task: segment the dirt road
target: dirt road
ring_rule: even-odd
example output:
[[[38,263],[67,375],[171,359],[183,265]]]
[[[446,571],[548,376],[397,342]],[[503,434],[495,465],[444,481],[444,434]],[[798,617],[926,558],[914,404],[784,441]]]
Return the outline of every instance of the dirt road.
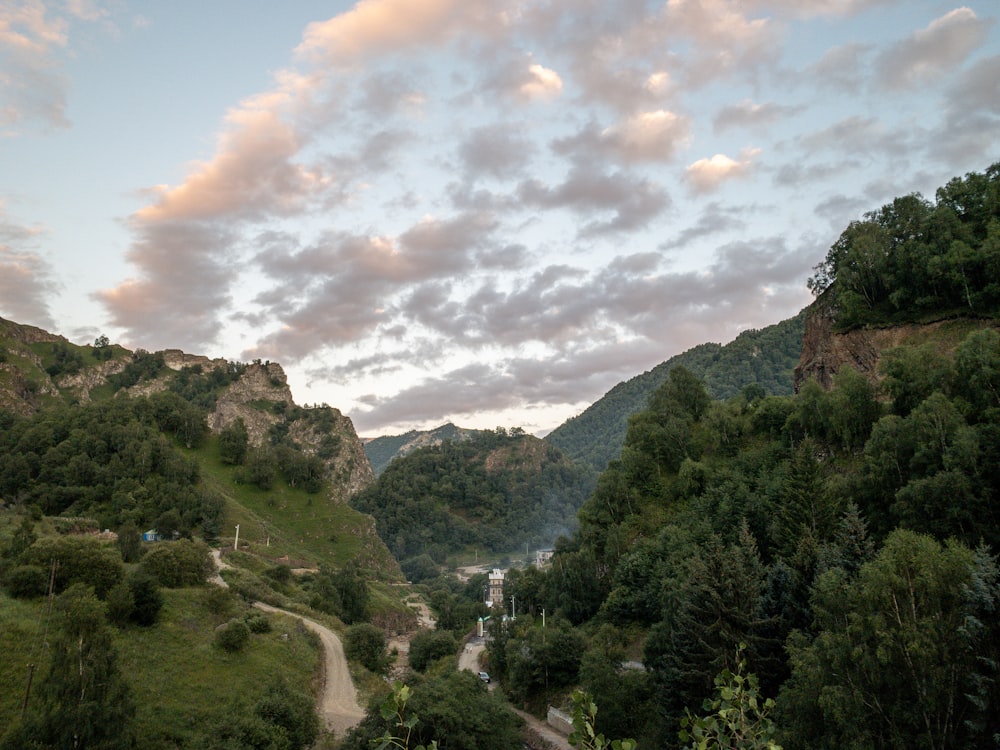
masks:
[[[322,644],[324,656],[324,688],[317,707],[317,711],[326,728],[334,731],[337,738],[342,738],[346,731],[355,726],[364,718],[365,713],[357,701],[357,694],[352,682],[342,644],[337,634],[328,628],[304,616],[255,601],[254,606],[263,611],[281,614],[300,619],[304,625],[318,635]],[[217,566],[216,574],[208,580],[227,589],[228,586],[219,574],[218,569],[229,567],[222,559],[219,550],[213,550],[212,554]]]
[[[346,731],[355,726],[364,718],[365,712],[357,701],[357,694],[352,682],[341,642],[337,634],[328,628],[306,617],[259,602],[255,602],[254,606],[264,611],[282,614],[300,619],[305,626],[317,634],[322,642],[325,660],[324,665],[324,688],[318,707],[319,716],[328,729],[332,729],[339,740]]]
[[[546,723],[523,711],[512,709],[525,721],[529,728],[528,742],[530,747],[560,750],[574,750],[565,737]],[[480,654],[485,648],[485,641],[481,638],[471,638],[459,656],[459,670],[480,671]]]

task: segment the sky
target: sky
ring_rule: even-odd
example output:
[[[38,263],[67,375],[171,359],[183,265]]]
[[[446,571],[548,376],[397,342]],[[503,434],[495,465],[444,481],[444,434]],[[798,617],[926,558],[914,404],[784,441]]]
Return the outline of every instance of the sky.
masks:
[[[388,435],[452,422],[465,427],[517,427],[542,436],[622,382],[702,342],[722,342],[791,317],[811,301],[805,281],[847,224],[899,196],[919,192],[930,199],[946,181],[1000,161],[1000,2],[921,0],[299,0],[289,3],[242,0],[135,2],[127,0],[0,0],[0,315],[87,344],[100,335],[133,349],[178,349],[211,357],[281,362],[297,404],[330,404],[350,417],[361,436]]]

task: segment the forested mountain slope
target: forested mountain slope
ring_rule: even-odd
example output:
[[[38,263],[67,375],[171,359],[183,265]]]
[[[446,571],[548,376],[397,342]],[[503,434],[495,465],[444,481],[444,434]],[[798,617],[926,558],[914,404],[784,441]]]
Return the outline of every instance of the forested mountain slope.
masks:
[[[518,430],[509,433],[502,430],[479,432],[467,440],[420,448],[393,461],[372,486],[352,497],[352,506],[375,517],[379,534],[400,561],[427,553],[440,564],[450,554],[474,547],[505,553],[527,543],[537,548],[549,544],[560,534],[575,528],[575,515],[593,483],[591,471],[568,460],[557,448]]]
[[[328,540],[338,536],[355,554],[364,548],[367,561],[391,576],[399,572],[368,519],[346,506],[346,497],[375,479],[350,420],[328,405],[305,408],[295,405],[281,366],[274,362],[241,363],[210,359],[176,350],[131,352],[100,337],[92,346],[79,346],[41,329],[0,320],[0,500],[17,507],[37,506],[43,514],[90,517],[102,528],[116,529],[126,521],[142,529],[159,528],[162,533],[196,534],[210,540],[233,535],[235,523],[252,520],[252,527],[244,530],[244,541],[290,540],[286,553],[315,560],[345,559]],[[311,515],[311,528],[300,528]]]
[[[548,570],[511,573],[508,593],[517,598],[520,622],[501,631],[490,646],[491,671],[520,701],[552,701],[552,683],[584,685],[600,704],[596,728],[610,736],[635,736],[640,747],[687,748],[678,735],[679,722],[714,697],[752,719],[737,728],[748,747],[776,741],[788,750],[837,747],[928,748],[993,747],[1000,732],[1000,513],[1000,299],[995,292],[1000,263],[1000,168],[949,182],[935,204],[908,216],[906,230],[861,232],[852,224],[829,257],[818,303],[807,313],[832,320],[830,336],[885,331],[877,356],[856,361],[844,356],[828,373],[828,387],[808,377],[793,396],[769,396],[748,391],[726,401],[712,400],[706,386],[689,370],[677,366],[630,423],[621,453],[601,475],[595,491],[581,509],[579,533],[560,544]],[[928,267],[943,274],[923,287],[957,304],[940,308],[937,321],[896,270],[918,245]],[[550,644],[559,630],[564,648],[549,653],[528,618],[545,610]],[[879,294],[863,295],[857,273],[865,268],[881,268]],[[864,220],[893,227],[896,201]],[[547,655],[544,684],[523,654]],[[768,722],[756,722],[765,696],[777,700]],[[619,668],[628,659],[641,659],[645,671]],[[876,257],[879,263],[863,266],[857,258]],[[963,195],[963,210],[955,209],[954,195]],[[940,221],[950,228],[943,242]]]
[[[582,413],[562,424],[544,438],[573,459],[585,463],[600,472],[620,453],[630,416],[644,409],[652,393],[666,380],[671,368],[683,366],[702,380],[713,398],[726,399],[736,395],[749,385],[757,384],[769,395],[788,395],[792,393],[792,373],[800,357],[804,317],[802,313],[792,318],[759,330],[745,331],[727,345],[708,343],[697,346],[658,365],[652,369],[616,386]]]

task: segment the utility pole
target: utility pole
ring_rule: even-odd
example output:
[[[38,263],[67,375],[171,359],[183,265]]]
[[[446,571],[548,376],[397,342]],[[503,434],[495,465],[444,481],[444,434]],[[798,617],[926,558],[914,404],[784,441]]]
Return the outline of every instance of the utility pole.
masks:
[[[511,619],[516,619],[516,603],[515,598],[512,594],[511,598],[512,606],[512,614]]]
[[[235,529],[236,531],[234,543],[234,550],[238,550],[238,546],[239,532],[240,525],[236,523]]]

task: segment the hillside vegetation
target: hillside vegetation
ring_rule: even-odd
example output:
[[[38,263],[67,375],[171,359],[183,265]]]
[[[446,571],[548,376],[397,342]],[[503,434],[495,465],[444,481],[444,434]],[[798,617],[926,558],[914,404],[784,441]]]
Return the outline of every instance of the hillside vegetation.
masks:
[[[558,449],[520,431],[497,430],[476,433],[471,439],[418,449],[392,462],[373,485],[351,498],[352,506],[375,517],[379,534],[399,561],[425,554],[442,564],[449,555],[474,547],[495,552],[508,552],[528,543],[536,548],[551,543],[560,533],[568,533],[575,525],[575,515],[593,481],[590,471],[567,460]]]
[[[731,725],[734,747],[763,747],[774,740],[786,748],[990,748],[1000,732],[1000,575],[997,554],[1000,549],[1000,340],[989,274],[965,275],[978,318],[964,321],[964,334],[956,340],[954,327],[929,326],[924,337],[884,353],[875,379],[843,366],[827,391],[811,379],[790,397],[748,391],[724,401],[712,400],[703,382],[686,368],[674,367],[643,410],[629,419],[624,447],[581,510],[579,532],[560,543],[549,569],[512,572],[509,593],[517,599],[518,621],[496,631],[489,648],[490,670],[518,699],[540,708],[582,684],[598,702],[597,729],[613,737],[635,736],[641,747],[689,747],[679,733],[682,718],[690,729],[707,700],[731,707],[748,721]],[[963,214],[965,236],[989,238],[1000,232],[999,171],[993,168],[985,175],[969,175],[961,184],[982,187],[984,209]],[[828,291],[838,300],[850,299],[851,267],[835,266]],[[950,244],[925,246],[928,263],[947,263],[956,248]],[[924,320],[928,311],[920,303],[894,311],[897,320]],[[887,300],[906,300],[899,278],[886,287]],[[644,670],[622,670],[629,659],[642,662]],[[547,631],[533,618],[545,609]],[[806,313],[827,315],[825,303]],[[898,263],[889,245],[887,267]]]
[[[589,465],[597,472],[603,471],[609,462],[618,457],[624,441],[630,416],[644,409],[651,395],[667,378],[672,368],[682,366],[702,380],[713,399],[729,399],[749,386],[762,389],[766,395],[788,395],[792,393],[793,371],[800,357],[804,317],[802,313],[793,318],[759,330],[745,331],[727,345],[711,343],[702,344],[673,357],[650,370],[616,386],[582,413],[557,427],[545,439],[572,459]]]

